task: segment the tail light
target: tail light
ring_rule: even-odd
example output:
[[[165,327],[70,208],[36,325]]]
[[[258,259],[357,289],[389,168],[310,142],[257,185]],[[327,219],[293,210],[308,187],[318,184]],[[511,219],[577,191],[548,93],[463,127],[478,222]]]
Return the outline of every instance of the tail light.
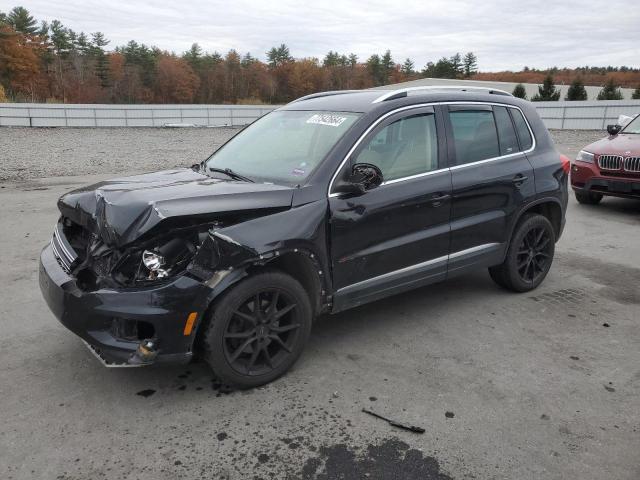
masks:
[[[568,157],[564,155],[561,154],[560,157],[562,168],[563,169],[565,173],[569,173],[570,167],[570,161]]]

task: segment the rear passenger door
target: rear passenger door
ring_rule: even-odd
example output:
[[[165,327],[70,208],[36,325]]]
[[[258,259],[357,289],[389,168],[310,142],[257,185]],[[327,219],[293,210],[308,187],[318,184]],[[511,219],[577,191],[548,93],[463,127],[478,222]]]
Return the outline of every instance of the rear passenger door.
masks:
[[[467,269],[496,264],[502,261],[509,239],[511,222],[523,203],[535,197],[535,184],[533,170],[525,152],[533,143],[520,142],[514,124],[514,115],[521,115],[516,121],[523,120],[520,110],[512,107],[484,104],[458,104],[447,106],[446,123],[447,127],[448,153],[452,178],[451,242],[448,272],[453,275]]]

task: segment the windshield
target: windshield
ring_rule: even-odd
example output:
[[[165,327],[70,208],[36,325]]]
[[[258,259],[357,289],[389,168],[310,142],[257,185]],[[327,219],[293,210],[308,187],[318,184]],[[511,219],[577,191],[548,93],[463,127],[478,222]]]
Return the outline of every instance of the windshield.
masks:
[[[638,115],[623,129],[622,133],[633,134],[640,134],[640,115]]]
[[[353,113],[314,111],[275,111],[261,118],[239,133],[209,158],[206,162],[206,168],[229,169],[236,173],[256,180],[297,184],[307,178],[314,169],[360,115]]]

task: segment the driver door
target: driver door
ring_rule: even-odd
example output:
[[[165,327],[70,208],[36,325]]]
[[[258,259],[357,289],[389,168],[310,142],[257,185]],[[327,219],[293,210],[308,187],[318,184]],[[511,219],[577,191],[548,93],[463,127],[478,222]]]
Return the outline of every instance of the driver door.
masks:
[[[384,183],[361,194],[330,194],[330,240],[334,287],[336,291],[334,299],[334,312],[424,284],[446,278],[450,238],[451,174],[446,164],[446,148],[438,139],[444,137],[444,125],[433,107],[422,107],[395,114],[386,119],[360,140],[337,178],[345,178],[356,163],[374,164],[382,171]]]

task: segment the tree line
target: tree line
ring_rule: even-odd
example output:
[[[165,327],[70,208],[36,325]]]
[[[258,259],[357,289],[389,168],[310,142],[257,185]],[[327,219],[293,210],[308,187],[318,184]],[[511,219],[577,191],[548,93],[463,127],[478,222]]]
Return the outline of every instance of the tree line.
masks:
[[[390,51],[373,55],[361,62],[357,55],[329,51],[323,59],[311,58],[295,59],[286,45],[275,46],[266,53],[266,62],[247,53],[230,50],[226,54],[204,52],[197,43],[180,55],[134,41],[107,51],[110,41],[100,31],[88,34],[70,29],[57,20],[39,23],[24,7],[16,7],[7,14],[0,12],[0,84],[5,97],[17,101],[48,101],[72,103],[280,103],[317,91],[339,89],[360,89],[413,80],[427,75],[448,78],[468,78],[477,73],[477,58],[472,52],[462,55],[458,53],[434,63],[429,63],[419,72],[410,58],[399,64],[393,59]]]
[[[316,91],[367,88],[425,78],[449,78],[488,79],[509,81],[514,72],[503,72],[503,78],[484,78],[496,74],[478,73],[478,57],[472,52],[455,54],[427,64],[420,70],[409,57],[402,62],[396,62],[389,51],[360,60],[357,55],[330,51],[322,58],[294,58],[286,44],[275,46],[265,53],[264,60],[232,49],[225,54],[206,52],[196,43],[187,51],[179,55],[134,41],[110,49],[110,42],[102,32],[85,33],[72,30],[58,20],[38,22],[24,7],[16,7],[7,13],[0,12],[0,101],[56,102],[73,103],[282,103]],[[604,71],[585,71],[582,75],[626,75],[624,82],[636,81],[640,85],[640,70],[610,67]],[[541,76],[541,71],[526,69],[525,75]]]
[[[530,100],[534,102],[541,101],[556,101],[560,100],[561,92],[555,85],[553,76],[549,74],[544,79],[542,85],[538,87],[538,92]],[[581,77],[577,77],[571,82],[564,100],[569,101],[583,101],[588,99],[588,97],[584,82]],[[623,100],[623,95],[619,86],[613,78],[609,78],[597,95],[597,100]],[[515,87],[512,93],[515,97],[527,99],[526,90],[523,84],[519,83]],[[637,87],[632,93],[632,99],[640,99],[640,87]]]

